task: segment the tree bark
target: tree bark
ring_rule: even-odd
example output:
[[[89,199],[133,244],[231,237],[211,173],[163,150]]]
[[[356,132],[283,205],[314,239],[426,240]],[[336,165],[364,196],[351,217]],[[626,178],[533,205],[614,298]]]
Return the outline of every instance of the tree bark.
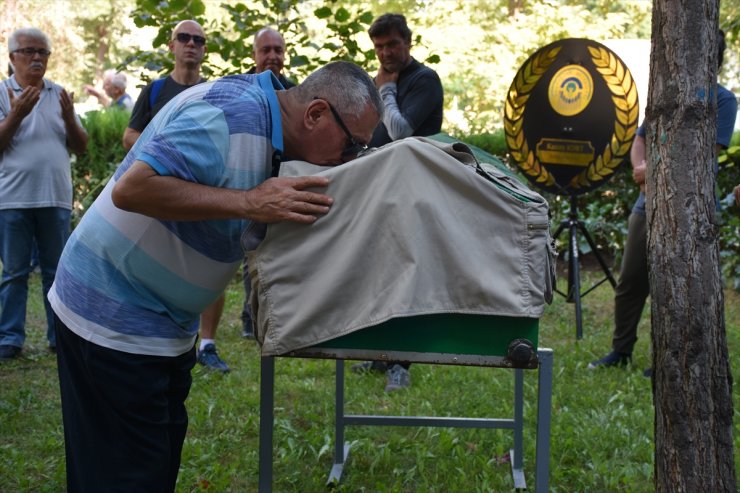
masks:
[[[524,0],[508,0],[508,17],[514,17],[523,11],[524,5]]]
[[[648,155],[647,190],[648,257],[650,269],[653,360],[653,393],[655,410],[655,492],[736,492],[732,429],[732,384],[725,333],[724,306],[719,257],[719,228],[715,214],[716,110],[717,39],[719,0],[654,0],[653,7],[650,83],[646,122]]]

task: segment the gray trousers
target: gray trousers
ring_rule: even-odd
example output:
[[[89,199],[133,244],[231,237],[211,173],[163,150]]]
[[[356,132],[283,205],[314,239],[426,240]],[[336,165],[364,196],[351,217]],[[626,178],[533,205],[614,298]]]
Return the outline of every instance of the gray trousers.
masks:
[[[615,300],[615,326],[612,345],[613,350],[623,354],[631,354],[637,338],[637,329],[649,292],[649,281],[647,252],[646,217],[639,214],[631,213],[628,222],[628,232],[622,262],[620,276],[616,289]]]

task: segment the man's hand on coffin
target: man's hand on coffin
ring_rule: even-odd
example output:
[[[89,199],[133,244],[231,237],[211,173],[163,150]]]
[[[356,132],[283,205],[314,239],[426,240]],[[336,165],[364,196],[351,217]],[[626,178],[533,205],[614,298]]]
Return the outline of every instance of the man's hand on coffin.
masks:
[[[311,176],[309,177],[285,177],[271,178],[253,189],[247,192],[246,208],[244,216],[253,220],[264,223],[271,223],[283,221],[290,221],[309,224],[314,222],[321,215],[327,214],[333,202],[332,198],[326,195],[305,190],[309,188],[325,187],[329,184],[329,180],[323,177]]]
[[[321,215],[326,214],[334,200],[329,196],[305,190],[326,187],[329,182],[327,178],[317,176],[290,178],[272,178],[250,190],[220,188],[192,182],[172,176],[159,175],[153,168],[143,161],[136,161],[118,180],[112,191],[112,199],[115,206],[126,211],[142,214],[162,220],[190,221],[244,218],[266,223],[289,221],[312,223]]]

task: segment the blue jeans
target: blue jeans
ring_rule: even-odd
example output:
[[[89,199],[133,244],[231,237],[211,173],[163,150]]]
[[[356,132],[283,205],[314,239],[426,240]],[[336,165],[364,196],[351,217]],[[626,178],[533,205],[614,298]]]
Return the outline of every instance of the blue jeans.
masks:
[[[49,206],[47,208],[11,209],[0,210],[0,262],[2,262],[2,276],[0,280],[0,345],[23,347],[25,339],[25,325],[28,290],[28,281],[31,265],[32,246],[35,239],[37,245],[42,279],[43,297],[47,322],[47,336],[50,346],[55,346],[54,314],[46,297],[54,279],[58,262],[70,232],[71,210]]]

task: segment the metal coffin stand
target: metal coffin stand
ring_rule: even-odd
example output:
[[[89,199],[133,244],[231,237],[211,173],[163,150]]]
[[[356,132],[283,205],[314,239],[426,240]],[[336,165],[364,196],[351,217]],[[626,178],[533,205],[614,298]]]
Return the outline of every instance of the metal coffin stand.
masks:
[[[398,323],[407,324],[408,320],[400,319],[336,339],[323,344],[295,351],[277,357],[336,359],[335,424],[334,462],[327,484],[331,486],[339,482],[349,454],[349,444],[344,441],[345,427],[353,425],[370,426],[416,426],[494,429],[508,429],[513,431],[513,447],[510,451],[514,488],[519,491],[527,489],[523,468],[523,369],[538,369],[537,413],[535,467],[535,493],[546,493],[549,486],[549,447],[553,368],[553,354],[551,349],[534,349],[537,337],[537,321],[504,317],[491,317],[436,315],[431,318],[420,317],[423,324],[413,324],[423,329],[424,337],[403,337],[407,343],[398,340]],[[347,415],[344,408],[344,363],[345,359],[399,361],[466,366],[477,366],[514,369],[514,417],[505,419],[489,418],[369,415]],[[259,493],[272,492],[273,466],[273,443],[275,356],[262,356],[261,363],[260,396]],[[491,319],[505,319],[507,331],[491,331],[489,325],[486,334],[493,334],[498,341],[480,347],[482,331],[466,329],[486,322],[490,325]],[[437,328],[461,317],[465,318],[466,334],[474,335],[461,343],[460,332],[440,337]],[[510,337],[522,328],[521,320],[526,320],[530,338]],[[472,354],[468,350],[472,345],[487,349],[486,354]],[[408,350],[409,345],[426,346],[420,351]],[[434,350],[440,347],[463,351],[455,352]],[[377,349],[384,343],[389,346],[390,350]],[[509,338],[506,347],[502,348],[500,342]],[[438,323],[430,326],[430,319]],[[395,333],[391,340],[386,337]]]

